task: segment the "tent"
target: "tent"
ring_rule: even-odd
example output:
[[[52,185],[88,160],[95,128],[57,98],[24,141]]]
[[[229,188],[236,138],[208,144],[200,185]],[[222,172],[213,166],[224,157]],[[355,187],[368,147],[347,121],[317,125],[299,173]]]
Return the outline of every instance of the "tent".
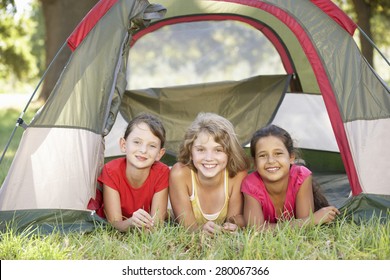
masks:
[[[388,218],[390,203],[390,151],[387,140],[390,136],[390,88],[365,60],[352,37],[357,26],[338,7],[328,0],[268,0],[159,0],[157,5],[144,0],[101,0],[88,14],[69,37],[66,43],[72,54],[49,98],[25,130],[13,162],[0,190],[1,229],[11,217],[22,228],[51,223],[44,219],[74,222],[81,227],[100,220],[94,213],[86,209],[88,201],[95,196],[96,180],[105,159],[120,155],[116,147],[128,121],[140,112],[147,111],[160,116],[167,130],[167,148],[170,155],[174,156],[186,128],[200,111],[217,112],[232,121],[242,144],[247,145],[254,130],[269,123],[279,124],[291,132],[304,154],[304,158],[336,205],[360,217],[368,217],[374,213]]]

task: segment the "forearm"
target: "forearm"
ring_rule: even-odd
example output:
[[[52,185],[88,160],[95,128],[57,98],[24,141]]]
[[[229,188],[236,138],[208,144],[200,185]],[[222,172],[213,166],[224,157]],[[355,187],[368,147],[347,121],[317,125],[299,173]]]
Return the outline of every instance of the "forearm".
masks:
[[[239,215],[232,216],[228,218],[227,218],[226,222],[235,224],[240,228],[244,227],[245,226],[245,222],[244,217],[242,214],[237,214]]]
[[[130,219],[125,219],[127,220],[119,221],[111,221],[110,224],[115,228],[121,232],[125,232],[129,230],[133,225]]]
[[[157,211],[153,213],[153,210],[151,214],[153,220],[155,224],[155,225],[160,224],[165,221],[168,217],[168,212],[163,210],[157,209]]]
[[[194,221],[182,218],[183,219],[176,219],[179,224],[185,228],[190,232],[194,232],[202,228]]]

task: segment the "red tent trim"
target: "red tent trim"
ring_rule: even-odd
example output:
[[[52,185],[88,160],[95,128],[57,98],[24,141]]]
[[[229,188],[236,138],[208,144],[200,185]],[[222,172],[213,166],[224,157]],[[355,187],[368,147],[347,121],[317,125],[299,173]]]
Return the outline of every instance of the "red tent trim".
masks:
[[[311,0],[312,3],[318,7],[344,29],[345,29],[352,37],[357,27],[357,24],[353,22],[351,18],[348,17],[337,5],[332,2],[328,0]]]
[[[323,65],[311,40],[307,35],[305,31],[299,23],[287,13],[279,8],[262,2],[252,1],[255,7],[262,9],[274,15],[287,25],[296,36],[306,54],[316,76],[328,113],[336,138],[347,173],[350,182],[353,196],[361,193],[362,191],[352,156],[345,130],[344,125],[338,106],[337,101]]]
[[[354,196],[360,194],[362,190],[352,156],[345,130],[344,125],[333,90],[321,61],[315,48],[311,40],[307,35],[305,31],[299,23],[289,14],[285,11],[271,4],[257,1],[255,0],[210,0],[213,1],[218,1],[229,2],[249,6],[263,10],[275,16],[288,26],[290,30],[294,33],[301,45],[312,67],[317,79],[328,113],[339,148],[341,156],[343,160],[349,181],[351,185],[352,193]],[[337,23],[344,22],[346,17],[341,17],[339,12],[343,12],[335,6],[330,5],[328,0],[313,0],[313,4],[315,4],[329,15],[333,11],[337,11],[337,16],[331,16],[333,19],[338,18]]]
[[[345,30],[346,30],[352,37],[357,27],[357,26],[348,15],[343,12],[336,4],[329,0],[309,0],[314,4],[330,17],[339,25]],[[215,1],[228,2],[251,6],[256,6],[259,1],[253,0],[208,0],[211,1]],[[265,5],[273,5],[269,3]]]
[[[74,51],[94,27],[97,23],[106,13],[112,6],[118,2],[118,0],[101,0],[95,5],[79,24],[68,38],[67,43],[71,50]]]

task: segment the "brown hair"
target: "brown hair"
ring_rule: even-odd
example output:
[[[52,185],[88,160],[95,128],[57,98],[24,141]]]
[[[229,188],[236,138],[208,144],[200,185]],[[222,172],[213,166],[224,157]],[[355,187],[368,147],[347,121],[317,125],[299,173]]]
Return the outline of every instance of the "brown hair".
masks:
[[[303,165],[298,160],[299,155],[299,151],[294,147],[292,138],[288,132],[282,128],[278,126],[272,124],[258,130],[253,134],[250,145],[251,155],[254,158],[256,154],[256,144],[259,139],[269,136],[273,136],[279,138],[284,144],[290,156],[293,154],[296,156],[295,160],[297,165]],[[329,204],[326,198],[323,194],[320,187],[319,183],[317,182],[313,178],[312,182],[312,186],[314,203],[314,212],[324,207],[329,206]]]
[[[127,139],[128,135],[133,131],[134,127],[142,123],[145,123],[150,129],[154,135],[160,139],[161,144],[161,148],[163,148],[165,143],[166,135],[165,129],[160,119],[153,115],[148,113],[141,113],[131,120],[128,125],[124,134],[124,139]]]
[[[244,150],[240,144],[235,133],[234,128],[231,122],[225,118],[214,113],[200,113],[186,131],[183,142],[181,143],[177,160],[185,165],[189,166],[192,170],[196,171],[191,158],[191,152],[194,142],[200,133],[204,132],[213,137],[214,141],[223,146],[224,151],[228,157],[227,169],[230,177],[234,177],[239,171],[247,170],[249,166],[249,162]]]
[[[277,137],[278,138],[282,141],[286,148],[290,156],[293,155],[297,155],[298,151],[294,148],[293,141],[293,140],[288,132],[282,128],[278,126],[274,125],[270,125],[266,126],[256,131],[253,135],[250,144],[251,157],[255,157],[256,151],[256,144],[258,140],[264,137],[271,136]]]

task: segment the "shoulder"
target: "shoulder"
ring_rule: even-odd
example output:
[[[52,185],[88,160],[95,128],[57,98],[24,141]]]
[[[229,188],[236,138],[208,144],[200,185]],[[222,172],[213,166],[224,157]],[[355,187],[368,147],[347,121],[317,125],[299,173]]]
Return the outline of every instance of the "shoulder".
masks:
[[[119,157],[121,158],[117,158],[110,161],[105,164],[104,166],[108,168],[117,168],[121,166],[122,165],[126,165],[126,158],[124,157]]]
[[[258,173],[259,172],[254,171],[248,174],[244,177],[243,182],[256,182],[260,180],[261,182],[261,178]]]
[[[164,184],[168,185],[169,175],[169,171],[170,173],[169,167],[165,164],[161,162],[155,162],[151,167],[149,175],[149,178],[152,178],[152,180],[160,182],[162,182],[162,184]]]
[[[159,161],[157,161],[152,165],[151,170],[153,170],[155,172],[169,172],[169,167],[165,164]]]
[[[102,173],[106,173],[111,175],[119,173],[122,170],[126,168],[126,158],[122,157],[110,161],[105,164],[103,168]]]
[[[242,182],[244,178],[246,178],[248,174],[246,170],[245,171],[241,171],[237,173],[234,177],[228,179],[233,183],[237,183],[236,182],[241,184],[241,182]]]
[[[301,177],[305,178],[312,174],[312,172],[306,167],[302,165],[299,165],[293,164],[290,169],[290,176],[295,177]]]
[[[302,165],[297,165],[293,164],[290,170],[290,180],[292,184],[297,185],[302,185],[302,184],[306,179],[312,175],[312,172],[306,167]]]
[[[172,166],[169,177],[169,190],[172,194],[177,195],[182,194],[180,195],[190,196],[192,190],[191,175],[191,170],[189,167],[178,162]]]
[[[183,178],[191,176],[191,169],[187,166],[179,162],[175,164],[174,164],[171,169],[170,173],[171,177],[176,177]]]
[[[254,171],[246,176],[243,181],[241,185],[241,191],[245,194],[247,194],[257,198],[259,197],[263,197],[264,195],[265,190],[265,186],[258,172]]]

